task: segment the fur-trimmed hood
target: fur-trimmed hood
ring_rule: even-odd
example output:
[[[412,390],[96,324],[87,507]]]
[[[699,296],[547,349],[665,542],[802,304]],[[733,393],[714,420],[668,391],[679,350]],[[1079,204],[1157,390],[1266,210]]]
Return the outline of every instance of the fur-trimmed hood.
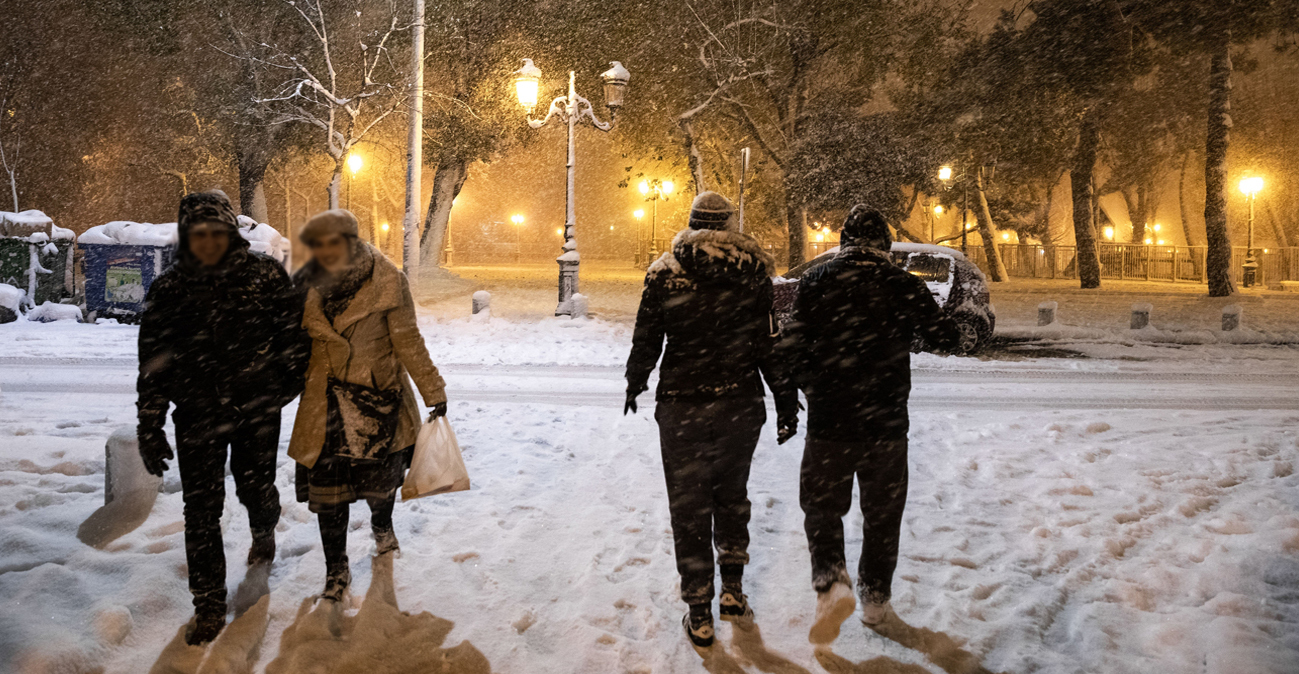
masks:
[[[773,258],[763,250],[756,240],[745,234],[727,230],[688,229],[681,230],[673,239],[671,251],[664,254],[649,267],[648,273],[650,277],[666,274],[691,276],[701,281],[729,279],[766,279],[775,274],[775,264]]]

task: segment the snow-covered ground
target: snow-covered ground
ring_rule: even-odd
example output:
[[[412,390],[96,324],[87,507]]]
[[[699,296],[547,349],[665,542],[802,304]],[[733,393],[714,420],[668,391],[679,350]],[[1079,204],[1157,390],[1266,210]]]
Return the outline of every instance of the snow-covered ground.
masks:
[[[1033,358],[1042,343],[982,360],[918,355],[912,418],[912,479],[895,592],[896,619],[875,635],[851,620],[832,650],[816,653],[806,640],[814,603],[796,488],[802,437],[780,447],[766,428],[752,469],[753,563],[746,577],[757,629],[720,628],[720,644],[703,660],[684,640],[652,403],[628,418],[621,415],[621,369],[631,334],[626,322],[440,319],[425,313],[420,324],[450,386],[451,414],[475,485],[472,491],[398,504],[396,522],[404,553],[396,560],[371,560],[366,507],[355,507],[350,544],[356,599],[348,612],[313,611],[307,600],[323,587],[323,560],[313,515],[292,499],[293,463],[282,457],[278,477],[284,507],[277,559],[269,578],[244,577],[248,523],[229,486],[225,524],[230,587],[242,614],[206,656],[176,639],[191,611],[185,579],[181,498],[174,465],[145,524],[100,551],[78,542],[77,527],[103,503],[104,442],[115,428],[133,423],[134,327],[67,323],[0,325],[0,672],[408,672],[932,672],[1299,672],[1299,349],[1288,345],[1158,344],[1076,340],[1093,358]],[[861,515],[847,521],[852,564]]]

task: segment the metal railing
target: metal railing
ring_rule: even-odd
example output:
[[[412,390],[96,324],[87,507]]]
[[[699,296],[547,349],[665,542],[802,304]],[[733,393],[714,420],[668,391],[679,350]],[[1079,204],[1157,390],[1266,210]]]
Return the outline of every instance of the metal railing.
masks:
[[[1102,279],[1149,281],[1177,283],[1207,283],[1206,260],[1207,246],[1171,246],[1098,243]],[[1077,279],[1076,246],[1054,246],[1027,244],[1000,244],[998,248],[1008,275],[1014,278],[1044,278]],[[1259,285],[1275,286],[1284,281],[1299,281],[1299,248],[1281,248],[1255,249],[1259,265]],[[1234,247],[1231,267],[1234,279],[1239,285],[1243,280],[1242,266],[1247,252],[1245,247]],[[970,246],[967,251],[968,258],[986,272],[986,254],[982,246]]]

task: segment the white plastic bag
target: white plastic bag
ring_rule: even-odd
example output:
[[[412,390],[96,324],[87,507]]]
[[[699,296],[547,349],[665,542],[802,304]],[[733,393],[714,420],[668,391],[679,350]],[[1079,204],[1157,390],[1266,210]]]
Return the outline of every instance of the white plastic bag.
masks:
[[[401,490],[403,501],[436,494],[470,490],[470,481],[456,438],[447,418],[443,416],[422,425],[418,434],[411,466]]]

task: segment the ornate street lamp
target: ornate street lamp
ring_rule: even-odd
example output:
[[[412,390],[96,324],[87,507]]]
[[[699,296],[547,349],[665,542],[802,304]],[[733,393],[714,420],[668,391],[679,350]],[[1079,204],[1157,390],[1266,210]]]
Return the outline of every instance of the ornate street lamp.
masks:
[[[553,98],[545,118],[537,120],[531,118],[531,111],[537,105],[542,73],[530,59],[524,59],[522,67],[514,73],[513,81],[519,102],[528,112],[527,122],[532,129],[539,129],[556,116],[568,126],[566,212],[563,252],[557,259],[559,270],[558,303],[555,315],[572,315],[571,297],[578,292],[580,258],[575,237],[575,129],[579,121],[585,121],[597,129],[607,132],[612,128],[618,108],[622,105],[630,74],[619,62],[613,61],[610,68],[600,75],[604,85],[605,103],[610,112],[610,121],[606,123],[596,119],[591,102],[577,94],[575,87],[575,73],[570,70],[567,94]]]
[[[346,159],[346,164],[350,172],[347,194],[347,207],[350,211],[351,206],[350,200],[352,189],[352,183],[354,182],[356,175],[363,167],[364,161],[360,155],[353,152],[348,155]]]
[[[1259,264],[1254,251],[1254,236],[1255,202],[1257,194],[1263,187],[1263,179],[1259,177],[1247,177],[1240,181],[1239,188],[1247,197],[1249,205],[1249,214],[1247,236],[1247,249],[1246,258],[1243,267],[1243,287],[1250,287],[1256,284]]]
[[[650,248],[650,256],[651,262],[661,254],[658,249],[656,232],[657,212],[657,203],[661,200],[666,200],[674,192],[675,186],[672,180],[651,179],[640,183],[638,188],[647,201],[653,201],[653,211],[651,227]]]

